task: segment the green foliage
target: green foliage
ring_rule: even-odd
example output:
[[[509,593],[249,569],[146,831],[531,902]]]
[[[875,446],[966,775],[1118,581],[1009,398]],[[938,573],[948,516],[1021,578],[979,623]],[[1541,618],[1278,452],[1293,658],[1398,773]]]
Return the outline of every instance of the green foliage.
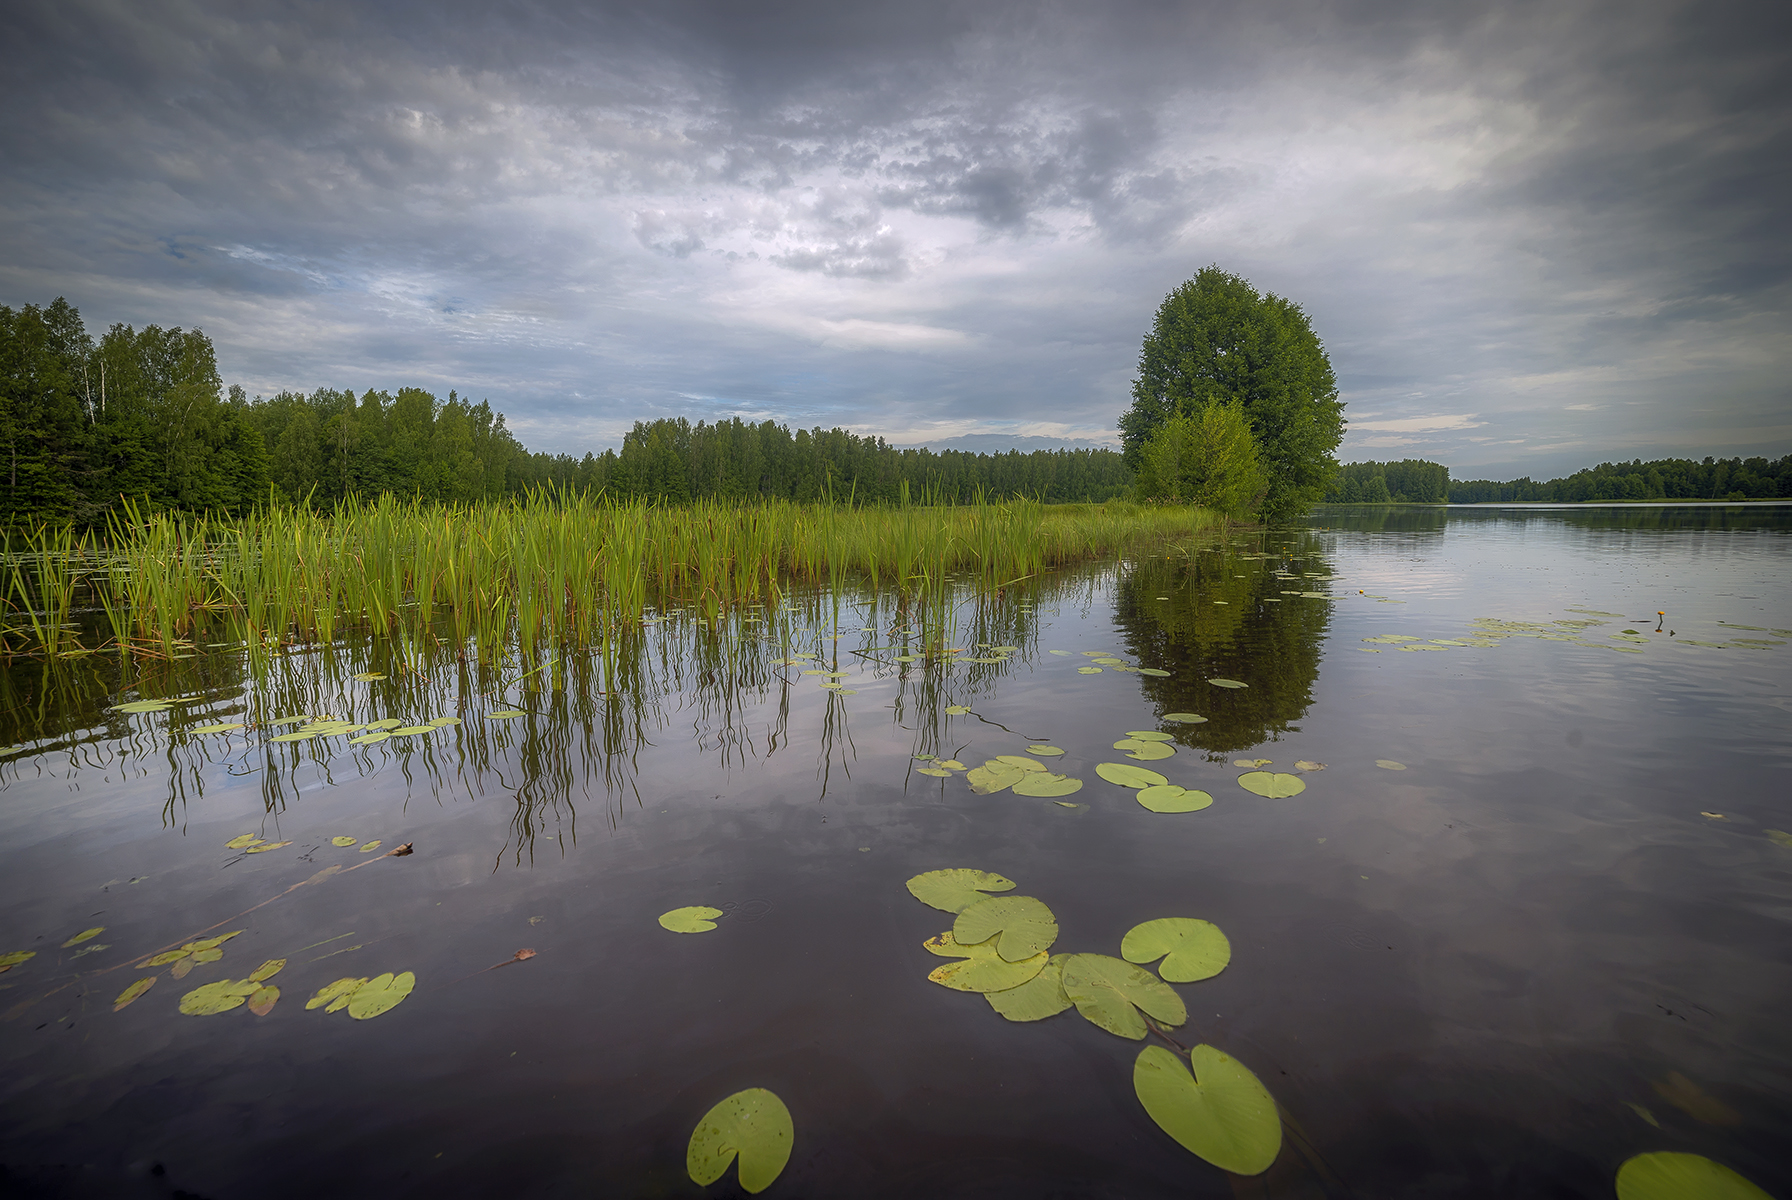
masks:
[[[1324,497],[1326,503],[1367,504],[1414,503],[1442,503],[1449,499],[1452,490],[1447,466],[1415,458],[1394,462],[1369,462],[1345,464],[1334,478]]]
[[[1119,421],[1126,464],[1139,470],[1152,435],[1176,416],[1188,416],[1215,402],[1238,401],[1248,419],[1269,482],[1261,507],[1270,515],[1283,516],[1303,510],[1320,498],[1337,466],[1332,454],[1342,438],[1343,418],[1334,375],[1322,345],[1299,306],[1273,294],[1259,293],[1245,280],[1210,266],[1166,297],[1143,344],[1132,405]]]
[[[1270,482],[1261,464],[1256,442],[1240,401],[1208,403],[1192,414],[1172,416],[1151,435],[1141,450],[1136,480],[1139,499],[1197,505],[1237,519],[1247,518],[1264,501]]]
[[[1718,460],[1708,456],[1701,462],[1683,459],[1605,463],[1550,481],[1532,481],[1528,476],[1505,482],[1486,480],[1462,481],[1449,485],[1449,500],[1454,503],[1524,502],[1567,502],[1659,499],[1714,500],[1792,497],[1792,454],[1774,460],[1758,457]]]

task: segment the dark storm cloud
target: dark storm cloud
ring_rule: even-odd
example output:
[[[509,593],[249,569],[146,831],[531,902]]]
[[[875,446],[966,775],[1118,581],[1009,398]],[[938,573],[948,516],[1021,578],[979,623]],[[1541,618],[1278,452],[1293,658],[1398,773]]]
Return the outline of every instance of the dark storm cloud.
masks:
[[[636,417],[741,414],[856,426],[908,442],[979,433],[1101,437],[1124,405],[1139,338],[1164,292],[1210,261],[1302,302],[1329,346],[1354,419],[1347,457],[1420,455],[1542,472],[1596,455],[1778,449],[1792,442],[1786,378],[1789,21],[1785,5],[1051,4],[686,2],[584,5],[12,4],[5,18],[1,302],[70,297],[90,319],[204,326],[229,376],[263,392],[284,386],[450,386],[492,397],[533,445],[568,449],[611,439]]]

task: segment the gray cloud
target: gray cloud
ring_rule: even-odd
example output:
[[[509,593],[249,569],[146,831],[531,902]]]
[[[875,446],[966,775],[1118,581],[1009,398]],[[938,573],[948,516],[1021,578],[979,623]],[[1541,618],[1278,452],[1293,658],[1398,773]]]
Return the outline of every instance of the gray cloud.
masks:
[[[1457,467],[1550,472],[1605,455],[1787,450],[1788,244],[1780,227],[1792,155],[1788,19],[1782,5],[1066,4],[670,3],[451,5],[37,3],[8,6],[4,87],[1,303],[69,296],[90,320],[204,326],[230,379],[264,392],[284,387],[421,385],[491,396],[533,446],[570,450],[613,441],[637,417],[747,413],[861,428],[906,443],[974,436],[1106,439],[1126,398],[1139,340],[1164,293],[1210,261],[1304,303],[1330,350],[1354,418],[1347,456],[1437,456]]]

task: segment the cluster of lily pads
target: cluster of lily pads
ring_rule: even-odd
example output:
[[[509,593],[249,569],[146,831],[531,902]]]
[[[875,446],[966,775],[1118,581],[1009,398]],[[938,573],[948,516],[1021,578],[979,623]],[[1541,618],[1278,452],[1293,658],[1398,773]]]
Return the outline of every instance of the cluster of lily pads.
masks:
[[[1140,667],[1129,663],[1124,659],[1108,651],[1082,651],[1081,656],[1091,659],[1090,663],[1077,667],[1078,673],[1088,675],[1099,674],[1106,670],[1157,677],[1169,677],[1171,672],[1160,668]],[[1074,657],[1073,652],[1054,649],[1047,653],[1061,657]]]
[[[1493,648],[1510,638],[1527,638],[1630,653],[1642,653],[1642,646],[1666,641],[1675,645],[1725,649],[1763,650],[1788,644],[1792,631],[1724,622],[1716,623],[1726,631],[1753,632],[1778,635],[1774,638],[1751,638],[1732,636],[1723,641],[1710,641],[1630,627],[1607,635],[1605,641],[1589,638],[1588,630],[1611,623],[1611,618],[1624,619],[1622,614],[1586,609],[1569,609],[1584,616],[1539,622],[1483,617],[1471,620],[1471,633],[1460,637],[1427,639],[1405,634],[1384,634],[1363,638],[1365,652],[1380,653],[1385,646],[1407,652],[1442,651],[1452,648]]]
[[[1221,929],[1206,920],[1181,917],[1160,918],[1135,925],[1121,940],[1119,958],[1096,953],[1050,954],[1060,929],[1050,908],[1036,897],[986,894],[1011,891],[1017,884],[1000,875],[976,869],[956,868],[925,872],[906,881],[909,892],[929,907],[955,914],[954,926],[922,943],[927,952],[954,960],[930,972],[927,979],[952,990],[981,994],[996,1013],[1011,1021],[1031,1023],[1073,1009],[1097,1028],[1136,1041],[1153,1032],[1174,1044],[1168,1033],[1188,1020],[1184,1001],[1168,984],[1195,982],[1218,975],[1230,962],[1231,946]],[[1156,1045],[1143,1048],[1134,1063],[1134,1091],[1155,1123],[1186,1149],[1216,1166],[1239,1175],[1259,1175],[1273,1163],[1281,1146],[1281,1124],[1275,1100],[1249,1069],[1209,1044],[1186,1051],[1193,1076],[1181,1056]],[[1163,960],[1156,975],[1142,965]]]

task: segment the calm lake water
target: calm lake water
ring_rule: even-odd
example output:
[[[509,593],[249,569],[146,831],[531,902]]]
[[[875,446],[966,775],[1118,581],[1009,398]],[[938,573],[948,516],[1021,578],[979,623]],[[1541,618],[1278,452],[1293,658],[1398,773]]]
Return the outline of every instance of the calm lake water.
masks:
[[[1792,835],[1792,704],[1792,507],[1319,510],[1306,524],[1028,582],[958,609],[962,665],[905,664],[889,598],[807,597],[718,632],[677,611],[649,629],[611,698],[579,655],[525,681],[479,673],[437,647],[423,678],[399,676],[392,646],[282,656],[260,672],[230,649],[122,677],[115,659],[12,663],[0,687],[0,951],[38,951],[0,979],[0,1191],[29,1196],[692,1196],[685,1142],[708,1106],[746,1086],[773,1089],[794,1114],[796,1151],[768,1195],[820,1197],[1610,1197],[1617,1164],[1643,1150],[1693,1150],[1792,1198]],[[1267,1175],[1238,1181],[1184,1151],[1150,1121],[1131,1088],[1135,1044],[1067,1014],[1009,1024],[979,997],[934,986],[923,941],[952,922],[907,894],[905,879],[944,866],[999,871],[1055,910],[1060,950],[1116,954],[1124,931],[1156,916],[1199,916],[1222,927],[1234,951],[1222,975],[1176,988],[1190,1009],[1184,1040],[1212,1043],[1257,1072],[1289,1116],[1282,1156]],[[1050,766],[1087,782],[1061,804],[920,774],[926,753],[974,765],[1034,742],[1064,748]],[[1175,756],[1143,765],[1216,797],[1203,812],[1154,814],[1094,772],[1133,729],[1172,733]],[[266,739],[291,727],[195,736],[188,726],[302,714],[464,723],[376,744]],[[222,922],[225,955],[113,1012],[134,959]],[[305,1010],[304,999],[334,979],[408,970],[417,992],[375,1020]],[[181,1016],[182,993],[286,957],[272,1012]],[[1295,798],[1264,800],[1239,787],[1240,759],[1322,763]],[[697,903],[725,911],[713,933],[670,934],[655,917]],[[192,698],[170,713],[107,712],[141,695]],[[790,654],[812,653],[852,694],[830,694]],[[225,846],[244,834],[291,845],[252,855]],[[1169,675],[1090,666],[1091,651]],[[328,866],[365,867],[280,895]],[[732,1170],[706,1194],[740,1195]]]

